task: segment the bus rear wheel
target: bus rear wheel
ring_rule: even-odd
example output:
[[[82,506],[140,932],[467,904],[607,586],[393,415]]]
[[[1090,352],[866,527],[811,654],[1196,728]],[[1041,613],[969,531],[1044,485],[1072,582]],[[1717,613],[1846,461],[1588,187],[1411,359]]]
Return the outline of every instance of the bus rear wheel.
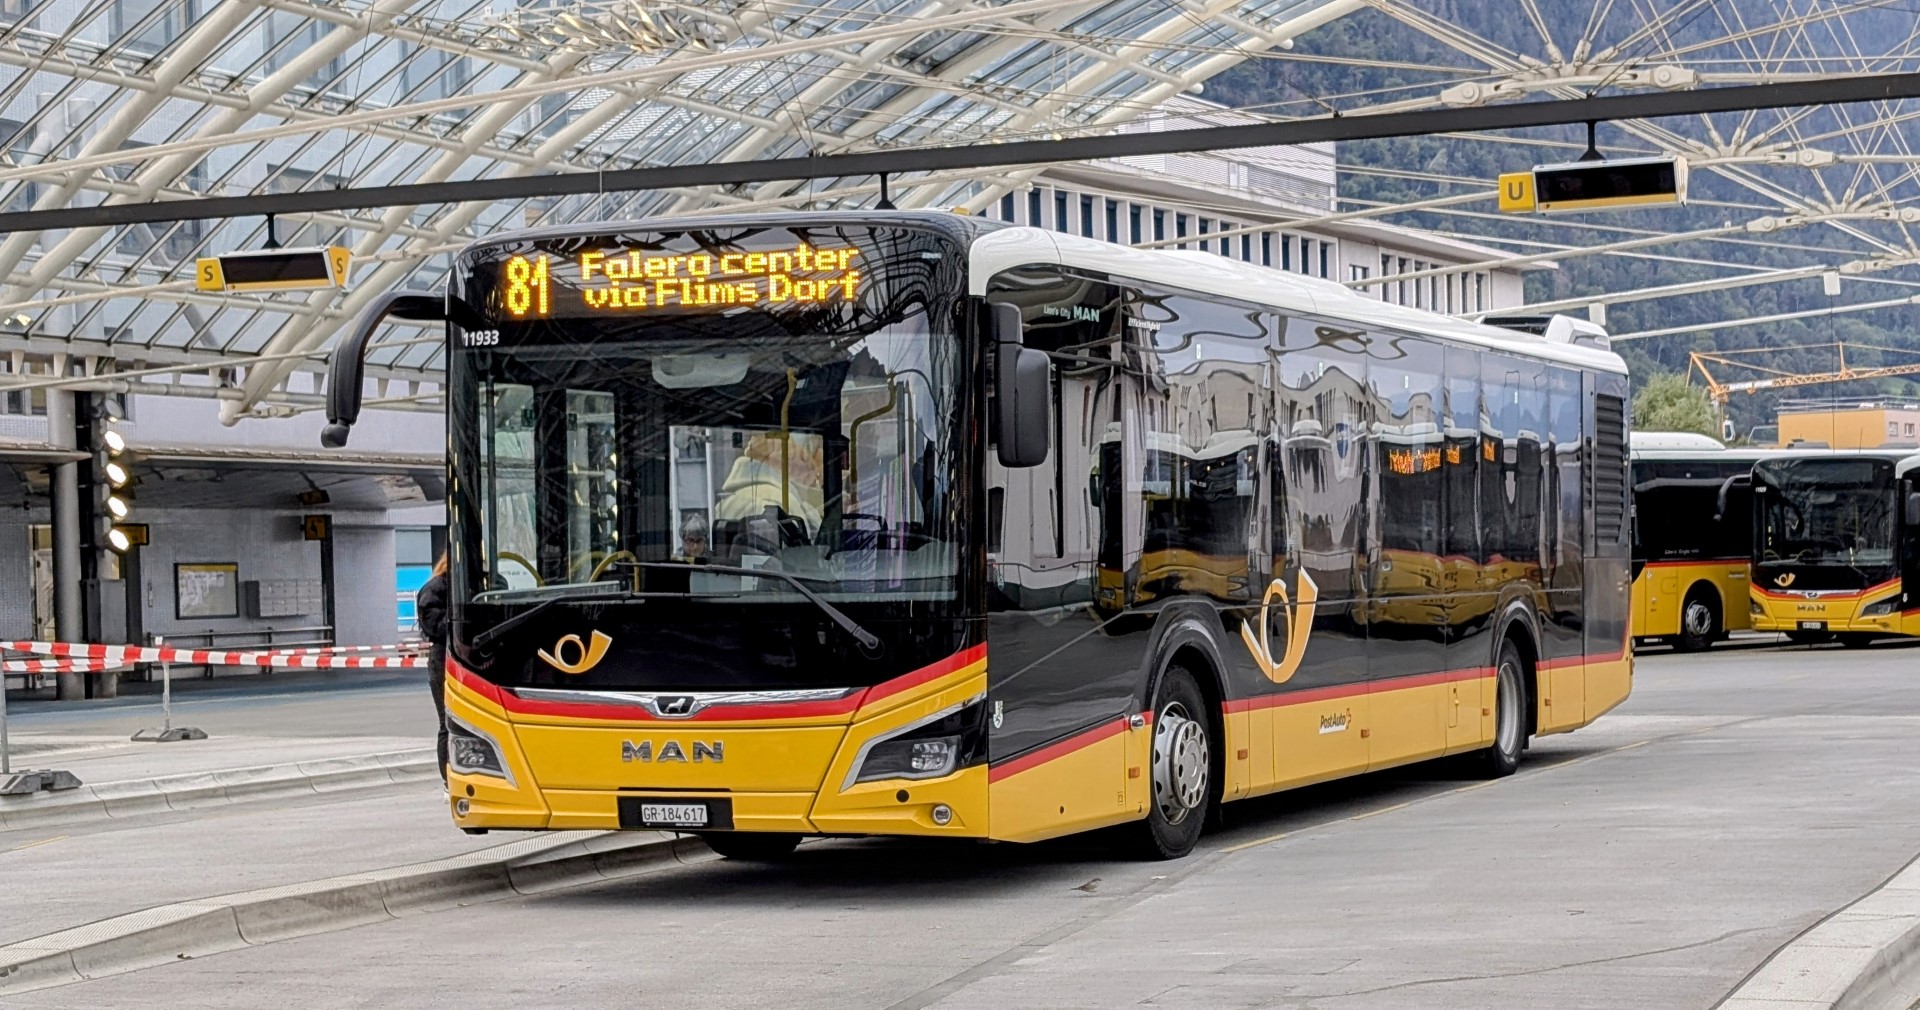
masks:
[[[800,842],[800,835],[788,833],[754,832],[717,833],[702,834],[702,838],[717,855],[730,860],[757,862],[777,861],[790,855]]]
[[[1212,730],[1205,702],[1191,671],[1175,665],[1164,673],[1157,688],[1153,704],[1151,795],[1146,819],[1132,826],[1134,850],[1149,859],[1174,859],[1187,855],[1196,845],[1216,800]]]
[[[1477,766],[1482,776],[1490,779],[1511,776],[1517,769],[1526,734],[1526,705],[1527,695],[1524,684],[1525,666],[1518,648],[1511,639],[1503,639],[1497,658],[1494,709],[1495,716],[1494,739],[1490,746],[1477,753]]]
[[[1707,650],[1720,636],[1721,626],[1719,609],[1713,591],[1703,587],[1696,587],[1689,592],[1682,607],[1679,633],[1673,640],[1674,649],[1681,652],[1694,652]]]

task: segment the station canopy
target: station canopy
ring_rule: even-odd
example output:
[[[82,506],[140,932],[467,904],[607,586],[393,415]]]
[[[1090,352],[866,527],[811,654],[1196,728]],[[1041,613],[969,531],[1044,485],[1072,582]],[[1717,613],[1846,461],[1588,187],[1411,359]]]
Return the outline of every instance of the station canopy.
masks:
[[[1687,87],[1911,69],[1916,31],[1842,39],[1849,19],[1908,10],[1863,0],[1612,3],[1482,5],[1400,0],[563,0],[428,0],[0,0],[0,206],[9,211],[930,147],[1110,133],[1248,61],[1265,61],[1279,99],[1236,104],[1250,115],[1279,118],[1573,96],[1600,89]],[[226,420],[314,409],[322,353],[350,318],[381,292],[442,285],[455,251],[476,236],[525,227],[728,209],[872,206],[881,182],[870,177],[297,215],[273,223],[282,246],[347,245],[355,258],[348,289],[238,296],[194,290],[196,257],[266,245],[269,222],[256,218],[0,235],[0,371],[0,387],[53,356],[65,373],[136,372],[137,388],[219,396]],[[1912,114],[1883,108],[1816,135],[1813,121],[1784,112],[1700,129],[1632,127],[1610,155],[1682,150],[1745,187],[1750,200],[1723,208],[1729,224],[1703,241],[1769,241],[1764,232],[1819,223],[1850,244],[1804,243],[1810,258],[1780,266],[1804,278],[1857,255],[1914,260],[1899,188],[1915,186],[1915,164],[1898,128]],[[897,206],[983,208],[1041,169],[926,173],[893,181]],[[398,381],[396,400],[431,409],[441,346],[427,331],[396,326],[372,355],[374,377]],[[1454,174],[1441,159],[1405,176],[1402,201],[1433,214],[1479,214],[1465,198],[1491,203],[1491,181]],[[1419,56],[1306,47],[1295,40],[1346,18],[1386,19],[1423,43]],[[1507,237],[1513,257],[1560,258],[1659,234],[1641,221],[1626,229]],[[1773,170],[1829,172],[1826,198],[1768,180]],[[1380,200],[1342,206],[1348,216],[1390,217],[1401,208]],[[1576,155],[1559,136],[1528,156],[1551,161]],[[1577,291],[1553,305],[1584,305]]]

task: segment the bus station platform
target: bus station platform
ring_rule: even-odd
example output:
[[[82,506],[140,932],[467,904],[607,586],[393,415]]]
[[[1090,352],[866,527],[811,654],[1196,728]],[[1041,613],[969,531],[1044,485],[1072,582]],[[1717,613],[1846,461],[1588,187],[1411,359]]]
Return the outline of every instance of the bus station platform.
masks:
[[[0,833],[0,871],[9,887],[0,944],[71,943],[91,978],[40,975],[43,984],[0,981],[0,1008],[121,1006],[156,992],[205,1006],[252,1006],[322,991],[344,962],[356,965],[356,990],[396,1005],[430,1005],[471,975],[469,936],[515,936],[487,953],[491,971],[529,997],[565,990],[576,1001],[747,1008],[777,989],[796,1007],[1717,1007],[1745,1010],[1909,1004],[1844,1001],[1849,986],[1903,984],[1885,965],[1920,897],[1896,878],[1920,850],[1920,773],[1907,756],[1920,713],[1911,647],[1785,649],[1745,640],[1700,656],[1643,656],[1631,701],[1607,719],[1572,735],[1538,738],[1517,776],[1489,783],[1430,765],[1296,791],[1241,807],[1187,859],[1163,864],[1122,859],[1098,836],[1030,846],[836,840],[809,842],[783,864],[715,862],[700,845],[649,833],[466,836],[452,828],[435,778]],[[307,755],[425,738],[428,702],[417,682],[398,677],[350,691],[223,689],[176,698],[176,714],[213,732],[213,740],[146,746],[171,768],[206,767],[192,749],[234,738]],[[139,698],[83,709],[29,706],[17,717],[24,740],[111,735],[144,722]],[[290,918],[247,919],[249,903],[318,890],[335,896]],[[252,938],[209,933],[203,907],[211,903],[254,925]],[[376,878],[395,911],[370,911],[351,889]],[[122,757],[66,753],[106,770]],[[97,936],[133,929],[118,948]]]

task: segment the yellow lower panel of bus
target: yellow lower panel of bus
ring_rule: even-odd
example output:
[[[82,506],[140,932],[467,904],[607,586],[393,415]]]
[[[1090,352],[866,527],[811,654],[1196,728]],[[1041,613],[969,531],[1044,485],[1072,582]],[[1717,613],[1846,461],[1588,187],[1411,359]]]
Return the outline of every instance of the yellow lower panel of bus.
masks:
[[[1715,593],[1720,607],[1722,629],[1729,631],[1745,630],[1750,627],[1749,610],[1745,602],[1749,594],[1747,562],[1702,561],[1698,562],[1659,562],[1646,565],[1632,586],[1632,637],[1649,638],[1674,636],[1680,634],[1682,605],[1689,594],[1703,584]]]
[[[992,838],[1010,841],[1035,841],[1144,817],[1150,789],[1152,727],[1129,728],[1125,719],[1117,719],[1017,759],[992,766],[988,782]]]
[[[725,727],[709,723],[653,723],[615,727],[515,725],[516,738],[542,789],[603,790],[633,789],[700,790],[810,794],[821,788],[822,776],[848,736],[845,726],[756,728]]]
[[[1586,663],[1584,675],[1585,705],[1583,725],[1591,723],[1626,700],[1632,689],[1633,660],[1630,651],[1616,657],[1596,657]]]
[[[1539,693],[1536,715],[1536,731],[1543,735],[1570,731],[1585,725],[1585,657],[1572,657],[1540,663],[1536,674]]]
[[[730,802],[733,829],[741,831],[776,832],[807,834],[814,830],[806,816],[814,798],[812,793],[784,793],[700,791],[651,794],[641,791],[587,791],[549,789],[542,792],[553,811],[548,827],[555,830],[619,830],[618,801],[621,796],[642,796],[650,801],[663,802],[723,798]]]

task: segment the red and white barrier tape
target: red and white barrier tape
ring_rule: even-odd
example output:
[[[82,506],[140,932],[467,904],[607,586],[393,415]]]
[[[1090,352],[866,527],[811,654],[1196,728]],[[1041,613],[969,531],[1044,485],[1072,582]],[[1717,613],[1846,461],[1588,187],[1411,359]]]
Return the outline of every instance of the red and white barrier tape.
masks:
[[[15,641],[0,643],[0,650],[61,659],[94,661],[105,666],[138,663],[172,663],[214,666],[248,666],[309,669],[425,669],[428,665],[428,658],[420,656],[375,656],[301,655],[253,650],[193,650],[162,646],[103,645],[71,643]]]
[[[119,668],[116,664],[96,660],[44,659],[34,660],[0,660],[0,672],[17,673],[99,672]]]
[[[402,653],[424,651],[429,647],[424,642],[408,641],[390,645],[365,645],[275,648],[264,648],[253,650],[264,655],[282,656],[333,655],[345,653],[398,652]]]

